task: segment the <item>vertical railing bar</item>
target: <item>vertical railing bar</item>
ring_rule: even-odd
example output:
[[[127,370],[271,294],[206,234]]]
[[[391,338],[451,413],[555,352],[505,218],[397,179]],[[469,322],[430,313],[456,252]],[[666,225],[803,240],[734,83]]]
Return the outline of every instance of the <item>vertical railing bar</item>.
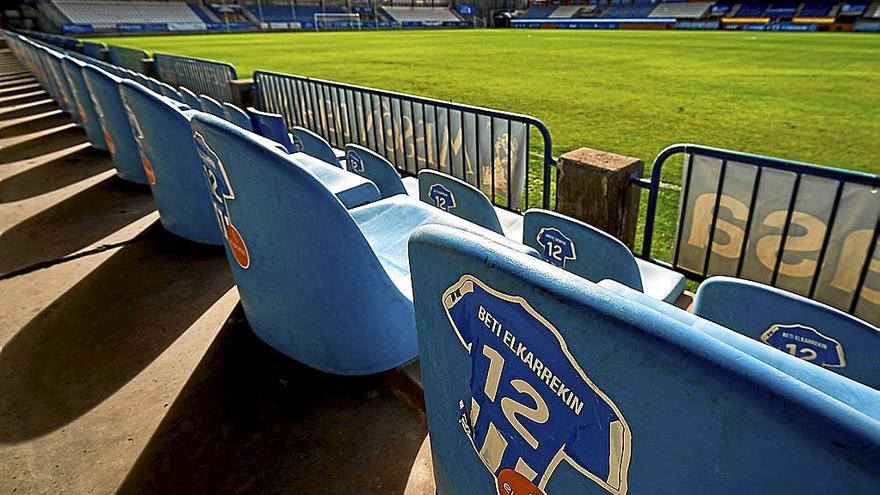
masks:
[[[763,167],[757,167],[756,174],[750,197],[749,210],[745,226],[744,234],[737,266],[736,277],[740,277],[741,272],[744,265],[745,255],[749,241],[750,231],[753,220],[755,209],[755,202],[757,198],[760,186],[760,180],[762,176]]]
[[[849,313],[854,314],[861,296],[862,289],[864,285],[871,264],[872,264],[877,245],[878,238],[878,234],[880,234],[880,214],[878,214],[871,240],[868,246],[867,253],[859,278],[858,284],[857,284],[853,299],[850,306]]]
[[[531,160],[530,145],[530,133],[531,125],[525,122],[525,154],[526,178],[524,195],[525,193],[525,200],[524,204],[526,211],[530,206],[529,198],[530,184],[530,164]]]
[[[677,267],[679,258],[683,225],[687,209],[687,203],[689,195],[689,188],[693,169],[694,159],[693,161],[694,153],[688,153],[687,172],[686,177],[681,192],[683,196],[681,203],[682,205],[681,210],[679,214],[674,256],[673,255],[672,266],[673,268]],[[650,253],[642,253],[643,256],[647,256]],[[710,245],[708,249],[712,249]],[[656,194],[659,194],[659,189]]]
[[[491,175],[491,198],[493,205],[496,201],[495,194],[495,178],[496,174],[495,165],[495,149],[494,145],[495,141],[495,126],[494,117],[490,117],[490,159],[491,167],[490,171]]]
[[[706,277],[713,249],[715,231],[720,207],[720,201],[723,194],[723,188],[726,176],[727,160],[722,160],[719,175],[719,182],[717,188],[718,193],[716,194],[711,224],[709,234],[706,258],[705,257],[701,275]]]
[[[481,182],[482,178],[481,169],[481,147],[480,130],[481,124],[480,119],[481,115],[474,113],[475,123],[475,138],[476,146],[475,161],[476,165],[475,170],[477,187],[481,189]]]
[[[512,157],[511,124],[511,120],[507,118],[507,193],[507,207],[512,210],[512,186],[513,182],[511,161]]]
[[[440,161],[439,128],[439,122],[437,118],[437,106],[432,104],[433,122],[434,146],[436,155],[434,164],[436,168],[434,170],[440,170]]]
[[[778,273],[785,253],[785,246],[790,228],[791,221],[796,202],[802,175],[799,172],[796,176],[791,199],[790,200],[781,238],[778,252],[770,284],[771,286],[775,286],[778,277]]]
[[[822,245],[817,262],[815,271],[812,279],[808,297],[812,299],[814,296],[822,270],[824,261],[834,226],[844,186],[844,181],[838,181],[838,185],[836,191],[829,218],[828,223]]]
[[[427,120],[425,106],[424,102],[421,102],[421,121],[422,141],[422,145],[424,160],[425,168],[429,168],[429,156],[427,136]]]

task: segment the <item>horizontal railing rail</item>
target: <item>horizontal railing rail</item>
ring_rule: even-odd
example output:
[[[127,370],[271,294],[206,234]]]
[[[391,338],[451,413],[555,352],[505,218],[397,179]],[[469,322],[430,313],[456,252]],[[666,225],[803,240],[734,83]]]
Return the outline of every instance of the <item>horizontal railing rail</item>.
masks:
[[[479,188],[498,206],[519,212],[531,206],[555,208],[555,164],[550,133],[540,120],[530,116],[349,84],[265,71],[255,71],[256,105],[262,110],[282,114],[289,125],[305,127],[319,134],[338,149],[351,142],[366,147],[387,158],[404,175],[415,175],[423,168],[439,170],[462,179]],[[538,151],[531,153],[531,139],[536,136],[543,142],[534,146]],[[534,154],[540,157],[540,162],[531,159]]]
[[[198,94],[204,94],[225,102],[231,102],[233,98],[231,82],[237,78],[235,67],[229,63],[181,56],[157,53],[153,55],[155,72],[160,80],[173,86],[184,86]]]
[[[677,144],[664,149],[655,160],[650,180],[634,178],[634,183],[649,190],[641,257],[651,260],[663,168],[672,156],[683,155],[684,161],[671,267],[697,281],[716,275],[741,277],[775,286],[813,298],[854,314],[876,318],[880,309],[880,251],[876,248],[880,229],[880,176],[691,144]]]

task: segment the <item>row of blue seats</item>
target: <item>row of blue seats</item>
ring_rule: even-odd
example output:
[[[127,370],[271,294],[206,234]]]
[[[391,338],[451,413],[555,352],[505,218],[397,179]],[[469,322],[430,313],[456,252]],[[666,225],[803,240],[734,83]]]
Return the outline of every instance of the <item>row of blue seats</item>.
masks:
[[[691,314],[648,292],[636,262],[599,230],[549,211],[531,210],[523,216],[521,237],[513,240],[480,190],[433,171],[423,169],[417,181],[418,196],[380,155],[349,145],[343,162],[332,149],[319,160],[313,146],[283,131],[276,141],[260,135],[260,113],[213,108],[204,97],[184,103],[134,79],[106,77],[101,68],[66,63],[68,78],[52,78],[42,69],[68,59],[67,55],[19,39],[16,45],[33,70],[62,108],[83,108],[85,127],[93,116],[114,143],[129,132],[150,185],[165,228],[194,241],[224,245],[248,321],[258,336],[280,351],[312,367],[339,374],[375,373],[420,357],[438,493],[678,493],[695,491],[709,493],[875,493],[880,479],[880,377],[879,329],[814,301],[748,281],[714,278],[700,285]],[[87,82],[96,75],[113,84],[86,84],[87,94],[68,90],[78,68]],[[106,119],[106,104],[114,93],[129,125]],[[579,263],[616,270],[629,264],[628,274],[583,274],[575,270]]]

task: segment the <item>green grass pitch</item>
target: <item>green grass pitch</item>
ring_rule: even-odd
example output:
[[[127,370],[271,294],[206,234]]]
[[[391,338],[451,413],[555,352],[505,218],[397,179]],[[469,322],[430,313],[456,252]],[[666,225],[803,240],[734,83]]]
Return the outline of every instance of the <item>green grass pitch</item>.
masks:
[[[648,167],[661,149],[676,142],[690,142],[876,173],[880,172],[880,36],[867,34],[647,31],[511,30],[402,31],[159,36],[100,39],[106,43],[231,62],[243,78],[259,68],[404,92],[534,115],[550,128],[555,155],[583,146],[639,157]],[[675,229],[677,192],[672,187],[662,196],[655,239],[658,255],[667,259]],[[664,169],[664,182],[679,184],[681,167],[679,160]]]

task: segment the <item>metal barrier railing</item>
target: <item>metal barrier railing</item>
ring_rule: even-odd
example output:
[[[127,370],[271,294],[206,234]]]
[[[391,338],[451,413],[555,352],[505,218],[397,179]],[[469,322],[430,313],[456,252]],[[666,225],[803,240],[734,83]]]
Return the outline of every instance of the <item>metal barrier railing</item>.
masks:
[[[535,117],[359,86],[258,70],[254,75],[257,106],[266,111],[282,114],[290,126],[302,126],[320,134],[337,148],[352,143],[367,147],[386,157],[403,174],[414,175],[423,168],[436,169],[463,179],[486,193],[495,205],[520,212],[530,206],[555,207],[554,193],[555,165],[550,134],[545,125]],[[543,142],[536,146],[541,163],[533,163],[530,138],[534,136],[533,128]]]
[[[141,71],[141,60],[149,58],[149,54],[142,50],[112,45],[109,46],[110,61],[115,65],[134,71]]]
[[[233,97],[230,83],[237,78],[236,69],[228,63],[166,54],[155,53],[153,58],[155,64],[154,69],[160,80],[173,86],[185,86],[197,94],[204,94],[225,102],[231,102]]]
[[[664,149],[655,160],[651,179],[634,179],[635,183],[649,190],[649,194],[641,257],[651,259],[662,171],[666,162],[674,155],[684,155],[684,165],[671,267],[698,282],[712,275],[725,275],[751,279],[810,297],[857,315],[877,314],[880,309],[880,250],[877,245],[880,228],[880,176],[689,144],[677,144]]]

